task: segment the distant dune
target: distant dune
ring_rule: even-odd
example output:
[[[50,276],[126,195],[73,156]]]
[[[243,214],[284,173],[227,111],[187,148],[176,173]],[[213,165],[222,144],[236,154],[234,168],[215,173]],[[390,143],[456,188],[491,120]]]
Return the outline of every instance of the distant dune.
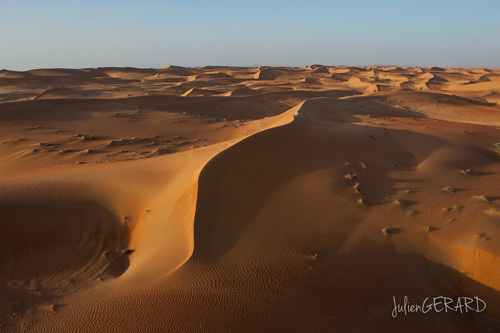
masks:
[[[114,68],[74,69],[39,69],[22,72],[0,70],[0,332],[226,332],[480,332],[500,326],[500,133],[500,70],[489,69],[311,66],[302,68],[271,67],[245,68],[216,66],[201,68],[170,66],[159,69]],[[392,318],[393,298],[421,304],[426,297],[479,297],[488,304],[484,313],[413,313]]]

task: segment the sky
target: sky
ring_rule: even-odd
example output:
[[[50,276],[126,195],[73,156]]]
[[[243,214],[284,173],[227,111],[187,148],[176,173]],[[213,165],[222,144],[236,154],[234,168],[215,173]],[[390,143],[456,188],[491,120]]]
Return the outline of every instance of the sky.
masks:
[[[170,64],[189,67],[215,65],[250,66],[259,65],[282,66],[304,66],[313,64],[362,66],[373,65],[465,67],[500,67],[500,0],[343,0],[312,0],[306,1],[286,0],[255,0],[251,1],[225,0],[140,0],[42,0],[0,0],[0,69],[23,70],[38,68],[87,68],[112,66],[123,67],[159,68]]]

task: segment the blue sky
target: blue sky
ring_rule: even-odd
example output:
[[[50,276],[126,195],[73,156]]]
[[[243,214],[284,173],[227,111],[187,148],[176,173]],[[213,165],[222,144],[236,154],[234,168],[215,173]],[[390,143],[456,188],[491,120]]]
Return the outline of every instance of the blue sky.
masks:
[[[97,1],[49,0],[42,1],[0,0],[0,68],[23,70],[34,68],[70,67],[76,68],[106,66],[161,67],[171,64],[184,66],[233,65],[245,66],[260,65],[302,66],[317,63],[328,65],[363,65],[376,64],[422,66],[500,67],[500,0],[421,0],[365,0],[255,1],[221,0],[208,1],[106,0]]]

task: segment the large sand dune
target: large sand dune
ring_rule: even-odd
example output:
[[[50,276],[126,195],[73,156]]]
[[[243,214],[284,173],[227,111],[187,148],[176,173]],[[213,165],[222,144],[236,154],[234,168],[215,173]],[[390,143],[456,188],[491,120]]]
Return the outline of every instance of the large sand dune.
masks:
[[[500,327],[500,210],[500,150],[494,144],[500,142],[500,71],[484,69],[373,67],[331,67],[316,65],[303,68],[167,67],[160,69],[109,68],[81,69],[41,69],[24,72],[0,71],[0,330],[8,332],[124,332],[205,331],[473,332]],[[488,304],[484,313],[413,313],[392,318],[393,296],[419,304],[427,297],[478,296]]]

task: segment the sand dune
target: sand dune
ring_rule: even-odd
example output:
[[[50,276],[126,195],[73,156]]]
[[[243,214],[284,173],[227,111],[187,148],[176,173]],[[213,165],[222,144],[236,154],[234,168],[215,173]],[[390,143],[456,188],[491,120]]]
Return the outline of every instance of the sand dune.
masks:
[[[7,332],[123,332],[208,331],[473,332],[496,328],[500,315],[499,243],[500,199],[498,134],[500,71],[486,69],[414,68],[372,66],[363,68],[314,65],[302,68],[166,67],[159,69],[110,68],[84,69],[42,69],[25,72],[0,71],[0,329]],[[392,318],[393,296],[420,304],[426,297],[478,296],[488,304],[485,313],[413,313]]]
[[[259,68],[259,70],[254,76],[255,79],[262,80],[274,80],[278,77],[282,75],[280,71],[269,67],[262,67],[264,68]]]
[[[85,93],[81,91],[76,89],[66,88],[52,88],[54,89],[49,89],[37,96],[33,99],[51,99],[72,98],[80,98],[85,97]]]

